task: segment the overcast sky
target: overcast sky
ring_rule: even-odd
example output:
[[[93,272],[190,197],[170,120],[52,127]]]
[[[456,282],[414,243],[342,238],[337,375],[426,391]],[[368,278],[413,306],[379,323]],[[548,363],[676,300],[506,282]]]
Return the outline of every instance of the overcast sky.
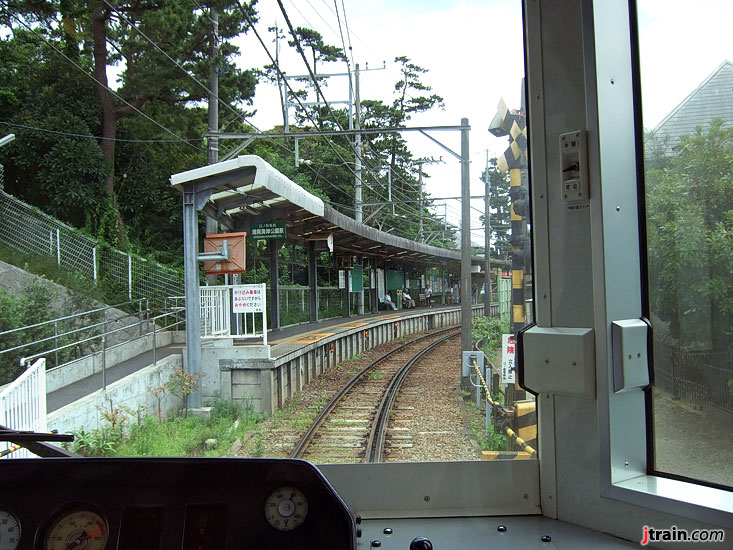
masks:
[[[458,125],[463,117],[468,118],[472,129],[470,136],[472,196],[483,194],[483,185],[479,178],[485,166],[486,149],[491,157],[500,154],[508,145],[506,138],[495,138],[487,130],[501,97],[510,109],[519,108],[521,83],[524,73],[521,10],[521,0],[336,0],[346,47],[352,46],[350,59],[362,67],[379,68],[386,61],[386,70],[362,72],[361,99],[380,99],[388,103],[392,102],[394,85],[399,77],[394,57],[407,56],[414,63],[429,70],[423,81],[445,99],[445,111],[435,110],[409,121],[410,126]],[[733,2],[729,0],[706,0],[697,3],[684,0],[639,0],[640,40],[645,127],[653,127],[726,59],[733,60],[733,42],[730,25],[733,20]],[[426,182],[427,191],[434,197],[460,196],[460,166],[457,160],[421,135],[409,132],[406,137],[415,157],[442,157],[445,163],[425,167],[431,177]],[[282,0],[292,25],[313,28],[322,34],[326,43],[343,47],[334,0]],[[261,83],[257,89],[254,106],[259,111],[253,122],[263,130],[282,123],[275,89]],[[273,36],[265,30],[275,24],[285,29],[285,22],[276,0],[260,0],[257,6],[260,20],[258,28],[274,55]],[[266,53],[250,32],[241,44],[243,67],[260,67],[269,62]],[[282,41],[281,68],[288,74],[307,73],[303,60]],[[324,91],[329,102],[348,99],[347,78],[332,78]],[[460,153],[460,132],[434,132],[433,136]],[[447,201],[448,220],[460,224],[460,202]],[[480,228],[478,218],[484,202],[473,200],[472,228]],[[318,71],[345,72],[346,63],[332,63]],[[483,232],[473,231],[473,242],[483,242]]]

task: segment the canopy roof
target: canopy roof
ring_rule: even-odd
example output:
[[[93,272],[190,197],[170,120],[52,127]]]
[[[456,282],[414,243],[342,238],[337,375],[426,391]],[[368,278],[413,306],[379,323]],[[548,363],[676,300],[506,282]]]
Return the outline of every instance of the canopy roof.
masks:
[[[258,156],[246,155],[230,160],[173,175],[170,183],[183,191],[195,193],[197,207],[232,231],[250,231],[252,224],[276,221],[285,221],[288,240],[302,242],[325,239],[332,234],[334,250],[347,255],[383,257],[397,261],[430,264],[460,263],[461,255],[459,250],[449,250],[405,239],[363,224],[337,211],[328,204],[290,180]],[[474,263],[484,262],[482,257],[472,257]]]

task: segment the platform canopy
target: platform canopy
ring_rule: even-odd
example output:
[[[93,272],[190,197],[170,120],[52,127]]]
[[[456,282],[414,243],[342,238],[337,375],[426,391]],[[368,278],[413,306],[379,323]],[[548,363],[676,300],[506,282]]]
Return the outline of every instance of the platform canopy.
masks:
[[[382,257],[399,262],[438,265],[460,261],[460,251],[446,249],[420,243],[384,232],[359,222],[339,212],[322,200],[290,180],[258,156],[247,155],[173,175],[170,183],[182,190],[189,187],[195,195],[196,206],[232,232],[249,231],[253,224],[278,221],[285,222],[288,241],[303,242],[325,239],[332,234],[334,250],[345,255],[364,257]],[[481,263],[484,258],[474,257],[472,262]]]

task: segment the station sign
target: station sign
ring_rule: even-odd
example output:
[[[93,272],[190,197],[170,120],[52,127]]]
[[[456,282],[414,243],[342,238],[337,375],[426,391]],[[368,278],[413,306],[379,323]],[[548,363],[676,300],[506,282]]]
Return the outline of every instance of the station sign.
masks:
[[[515,384],[515,364],[516,342],[513,334],[502,334],[502,357],[501,380],[503,384]]]
[[[286,239],[286,222],[266,222],[264,223],[251,224],[251,229],[250,236],[255,239]]]
[[[239,285],[232,288],[232,313],[260,313],[265,311],[265,305],[266,291],[265,284],[253,284],[249,285]]]

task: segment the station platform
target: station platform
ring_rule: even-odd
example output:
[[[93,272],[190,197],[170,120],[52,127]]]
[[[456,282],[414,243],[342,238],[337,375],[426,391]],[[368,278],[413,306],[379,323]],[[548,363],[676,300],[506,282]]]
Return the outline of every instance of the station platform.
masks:
[[[460,304],[453,305],[435,305],[429,308],[425,306],[418,306],[414,308],[397,310],[381,310],[376,313],[355,314],[349,317],[340,317],[319,321],[287,326],[276,331],[268,331],[268,343],[271,347],[271,357],[275,359],[291,353],[302,347],[357,328],[365,327],[377,322],[422,314],[430,314],[460,310]]]
[[[234,399],[253,398],[257,411],[271,414],[298,391],[327,368],[370,348],[399,337],[441,326],[452,326],[459,323],[461,305],[449,305],[419,306],[414,308],[340,317],[288,326],[268,333],[269,358],[251,359],[244,348],[261,346],[261,342],[248,340],[236,341],[202,340],[202,352],[208,359],[203,367],[208,371],[204,384],[215,384],[209,393],[220,392],[222,396]],[[47,394],[47,409],[49,413],[56,411],[102,389],[102,374],[97,373]],[[153,366],[153,353],[149,351],[105,369],[108,385]],[[172,344],[156,349],[156,359],[160,361],[172,355],[181,355],[185,360],[185,344]],[[472,304],[473,316],[483,314],[483,304]],[[492,309],[498,309],[498,304],[492,304]]]

